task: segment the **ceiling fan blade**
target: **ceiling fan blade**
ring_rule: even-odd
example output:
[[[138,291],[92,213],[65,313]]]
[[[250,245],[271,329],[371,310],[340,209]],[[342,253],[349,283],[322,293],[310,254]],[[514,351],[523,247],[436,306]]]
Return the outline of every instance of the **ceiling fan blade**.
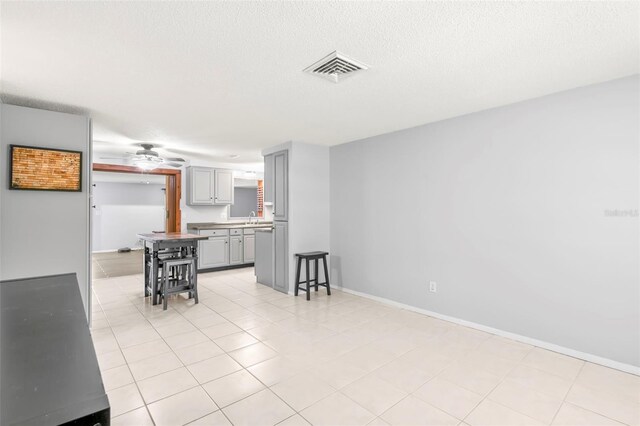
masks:
[[[177,157],[173,158],[167,157],[163,159],[167,161],[178,162],[184,162],[186,161],[182,158]]]
[[[169,163],[163,163],[163,165],[166,165],[172,167],[176,167],[178,168],[183,166],[183,164],[179,163],[171,162],[167,162]]]
[[[122,156],[118,157],[99,157],[99,159],[117,159],[122,160],[126,158],[127,157],[123,157]]]

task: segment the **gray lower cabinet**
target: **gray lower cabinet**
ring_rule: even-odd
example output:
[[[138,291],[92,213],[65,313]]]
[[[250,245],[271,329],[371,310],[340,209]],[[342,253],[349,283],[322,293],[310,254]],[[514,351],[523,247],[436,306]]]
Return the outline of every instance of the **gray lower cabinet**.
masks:
[[[244,263],[243,258],[244,258],[243,253],[243,236],[232,236],[230,239],[230,246],[229,253],[230,251],[229,263],[230,265],[240,264]]]
[[[244,229],[232,228],[230,229],[220,228],[209,230],[201,230],[197,232],[201,235],[208,236],[208,240],[199,241],[198,266],[199,270],[216,268],[228,266],[250,264],[255,262],[256,242],[255,229]]]
[[[273,242],[272,238],[273,234],[273,229],[262,231],[255,232],[255,273],[257,282],[273,288]]]
[[[255,235],[244,235],[243,247],[244,263],[250,263],[255,261]]]
[[[279,291],[286,293],[288,292],[288,226],[287,222],[274,222],[273,229],[273,238],[275,262],[274,267],[274,277],[273,288]]]
[[[199,242],[198,263],[198,269],[203,269],[219,267],[229,265],[229,257],[230,253],[229,246],[229,236],[223,236],[221,237],[211,237],[207,240],[203,240]]]

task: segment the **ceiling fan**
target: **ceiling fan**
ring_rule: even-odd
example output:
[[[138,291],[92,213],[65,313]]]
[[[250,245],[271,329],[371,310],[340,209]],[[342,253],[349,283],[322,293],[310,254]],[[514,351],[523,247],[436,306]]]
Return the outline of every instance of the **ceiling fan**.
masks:
[[[153,150],[154,146],[153,144],[148,144],[144,143],[139,145],[144,149],[139,150],[134,153],[125,153],[125,155],[121,157],[99,157],[102,159],[129,159],[133,165],[146,171],[152,170],[162,166],[163,167],[171,167],[178,168],[184,165],[185,161],[183,158],[175,157],[161,157],[158,152]]]

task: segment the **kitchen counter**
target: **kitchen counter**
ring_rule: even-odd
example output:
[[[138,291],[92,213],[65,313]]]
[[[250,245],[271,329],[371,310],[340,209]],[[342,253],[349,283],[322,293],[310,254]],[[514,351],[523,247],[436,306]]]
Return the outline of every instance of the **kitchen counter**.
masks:
[[[0,424],[11,425],[42,425],[73,424],[80,425],[109,424],[110,412],[109,400],[105,391],[92,339],[78,285],[76,273],[33,278],[0,281],[2,333],[0,342],[1,354],[0,373],[2,377],[0,405]]]
[[[218,222],[214,222],[210,223],[187,223],[187,230],[200,230],[223,229],[252,228],[263,228],[272,226],[272,222],[264,222],[248,224],[235,222],[224,223]]]

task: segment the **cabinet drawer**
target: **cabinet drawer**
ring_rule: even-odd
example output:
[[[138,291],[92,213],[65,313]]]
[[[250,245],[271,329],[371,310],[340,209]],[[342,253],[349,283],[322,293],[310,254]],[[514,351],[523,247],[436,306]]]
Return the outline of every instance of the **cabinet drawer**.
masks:
[[[245,229],[243,230],[244,235],[254,235],[255,233],[255,229],[251,228],[247,228],[249,229]]]
[[[242,235],[242,229],[238,228],[239,229],[230,229],[230,235]]]
[[[209,230],[200,230],[200,235],[205,236],[228,236],[229,234],[229,230],[227,229],[213,229]]]

